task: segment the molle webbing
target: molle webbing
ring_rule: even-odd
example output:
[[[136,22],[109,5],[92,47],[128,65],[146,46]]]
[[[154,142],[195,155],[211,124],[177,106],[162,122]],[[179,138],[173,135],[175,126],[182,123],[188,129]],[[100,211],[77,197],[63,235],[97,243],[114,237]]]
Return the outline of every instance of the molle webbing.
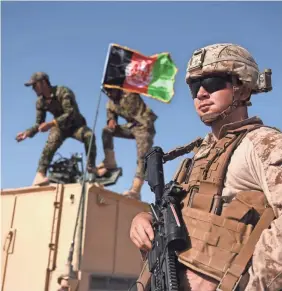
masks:
[[[206,156],[195,160],[192,171],[190,175],[188,184],[182,182],[182,186],[188,191],[188,194],[184,201],[184,206],[188,205],[191,207],[203,210],[208,212],[213,211],[218,211],[217,206],[221,199],[221,194],[224,184],[227,168],[233,153],[244,137],[248,132],[260,127],[261,125],[256,124],[254,125],[247,125],[236,130],[228,131],[224,137],[218,141]]]
[[[231,291],[239,280],[247,265],[254,251],[254,247],[258,240],[262,231],[269,226],[274,217],[273,211],[268,205],[264,193],[257,191],[247,191],[238,193],[234,199],[221,212],[222,200],[226,197],[221,197],[227,170],[232,154],[246,135],[249,132],[263,126],[260,124],[252,124],[233,130],[228,131],[224,137],[217,142],[207,154],[195,158],[193,168],[188,178],[181,174],[181,168],[178,174],[177,181],[181,183],[182,187],[187,190],[187,195],[183,202],[183,208],[182,213],[190,239],[191,247],[185,251],[179,254],[179,261],[190,268],[207,275],[220,281],[220,289],[226,291]]]

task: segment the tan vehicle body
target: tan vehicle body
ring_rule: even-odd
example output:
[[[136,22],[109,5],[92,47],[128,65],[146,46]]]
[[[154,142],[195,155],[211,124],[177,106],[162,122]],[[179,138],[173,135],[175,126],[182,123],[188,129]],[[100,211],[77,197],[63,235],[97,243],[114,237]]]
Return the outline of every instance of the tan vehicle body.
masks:
[[[81,193],[81,184],[70,184],[62,185],[53,184],[43,187],[32,187],[1,190],[1,208],[2,257],[1,280],[2,286],[1,291],[54,291],[60,289],[57,280],[61,274],[68,274],[69,264],[67,263],[77,215]],[[127,290],[138,276],[142,267],[141,255],[129,238],[129,231],[132,218],[141,211],[149,211],[147,204],[127,198],[110,191],[86,184],[85,206],[83,219],[79,216],[75,241],[72,267],[78,279],[70,281],[72,290],[84,291],[121,290]],[[82,255],[79,268],[80,251]]]

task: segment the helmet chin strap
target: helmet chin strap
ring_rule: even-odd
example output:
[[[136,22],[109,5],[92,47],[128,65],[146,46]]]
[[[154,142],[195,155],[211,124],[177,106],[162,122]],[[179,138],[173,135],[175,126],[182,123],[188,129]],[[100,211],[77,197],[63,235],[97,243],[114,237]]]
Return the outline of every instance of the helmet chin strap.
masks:
[[[250,106],[252,105],[250,101],[248,100],[235,100],[235,88],[233,85],[233,91],[232,102],[225,110],[220,113],[213,113],[205,114],[205,115],[201,117],[201,121],[210,126],[214,121],[223,120],[228,116],[237,108],[243,106]]]

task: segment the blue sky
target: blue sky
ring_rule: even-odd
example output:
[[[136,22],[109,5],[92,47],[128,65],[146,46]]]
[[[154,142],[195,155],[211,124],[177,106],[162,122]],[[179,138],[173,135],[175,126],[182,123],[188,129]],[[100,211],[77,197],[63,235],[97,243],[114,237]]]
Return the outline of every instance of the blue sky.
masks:
[[[199,120],[194,110],[191,96],[184,80],[186,65],[193,51],[205,45],[220,42],[230,42],[239,44],[247,48],[253,55],[259,65],[260,69],[271,68],[273,72],[273,91],[266,94],[260,94],[253,97],[253,105],[249,110],[250,116],[259,115],[267,125],[282,127],[281,109],[282,71],[281,67],[282,37],[281,31],[282,23],[282,2],[80,2],[2,2],[2,133],[2,155],[1,188],[13,188],[31,185],[40,155],[47,138],[47,133],[41,133],[21,143],[15,141],[16,134],[32,126],[35,121],[35,105],[36,97],[30,88],[26,88],[23,84],[33,72],[42,70],[48,73],[53,85],[66,85],[74,91],[81,111],[92,128],[106,54],[109,43],[117,43],[139,51],[146,55],[169,51],[179,70],[176,77],[174,98],[170,104],[164,104],[143,96],[145,101],[156,113],[159,117],[156,123],[157,134],[155,138],[155,145],[162,146],[165,151],[187,143],[198,136],[204,136],[209,130]],[[117,192],[122,192],[129,187],[134,176],[136,164],[136,152],[135,141],[115,139],[115,147],[118,164],[123,167],[124,174],[117,184],[108,188]],[[101,133],[106,121],[105,107],[107,98],[103,95],[95,132],[98,150],[97,163],[103,158]],[[84,153],[83,144],[69,138],[57,152],[68,157],[74,152]],[[165,164],[165,176],[168,183],[181,159]],[[142,192],[144,201],[152,201],[154,197],[146,184]],[[51,115],[47,115],[47,120],[52,120]]]

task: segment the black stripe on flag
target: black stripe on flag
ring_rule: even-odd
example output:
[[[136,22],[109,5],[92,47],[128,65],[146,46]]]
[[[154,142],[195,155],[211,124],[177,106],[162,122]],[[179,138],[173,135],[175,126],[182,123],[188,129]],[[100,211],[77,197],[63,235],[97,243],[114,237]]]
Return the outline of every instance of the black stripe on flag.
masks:
[[[125,79],[126,77],[125,71],[127,66],[131,61],[132,55],[135,54],[131,51],[126,50],[123,48],[116,46],[113,45],[110,50],[109,54],[108,63],[107,65],[105,74],[103,84],[113,85],[122,87]]]

